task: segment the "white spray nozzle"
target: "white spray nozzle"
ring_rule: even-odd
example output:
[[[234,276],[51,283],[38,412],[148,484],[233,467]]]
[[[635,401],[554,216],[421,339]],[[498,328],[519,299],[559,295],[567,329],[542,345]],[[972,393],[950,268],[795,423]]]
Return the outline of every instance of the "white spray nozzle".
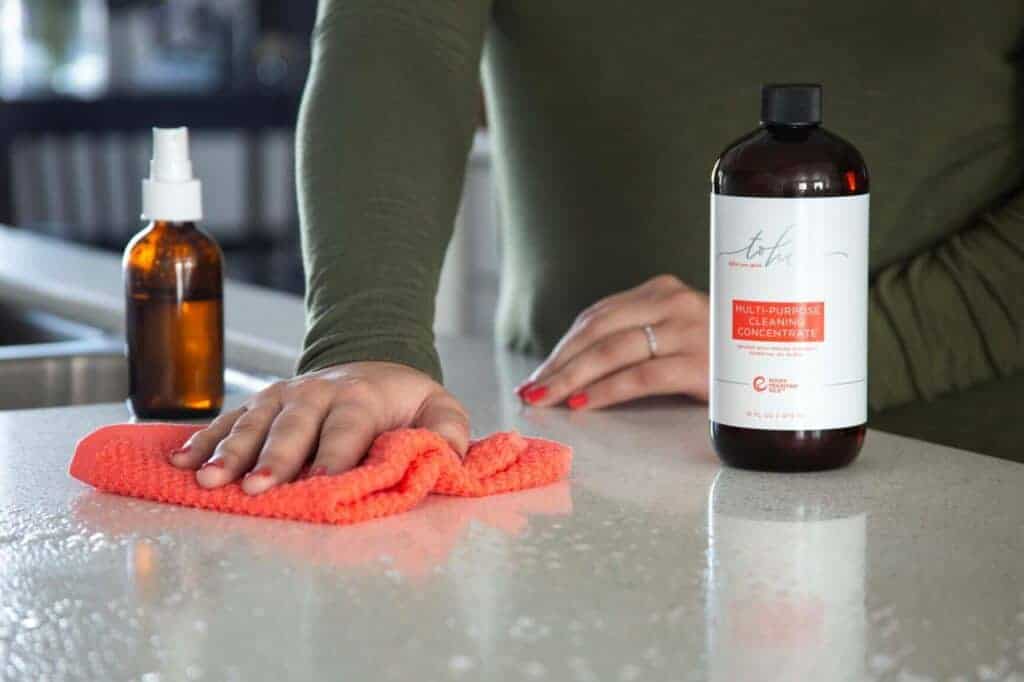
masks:
[[[202,218],[200,183],[194,178],[189,148],[189,133],[186,127],[164,129],[153,128],[153,155],[150,164],[150,177],[143,181],[143,218],[153,220],[195,221]]]
[[[189,148],[189,137],[188,128],[184,127],[165,129],[153,128],[153,155],[150,166],[150,175],[151,179],[163,182],[186,182],[193,179]]]

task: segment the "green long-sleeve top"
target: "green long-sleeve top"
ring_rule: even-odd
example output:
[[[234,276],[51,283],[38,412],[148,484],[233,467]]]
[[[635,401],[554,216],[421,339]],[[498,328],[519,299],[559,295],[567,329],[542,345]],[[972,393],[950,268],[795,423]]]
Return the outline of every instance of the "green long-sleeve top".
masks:
[[[582,309],[601,298],[667,272],[706,292],[708,284],[708,200],[710,168],[725,145],[756,125],[759,87],[762,82],[808,81],[825,83],[825,124],[858,146],[869,166],[872,190],[869,400],[886,428],[1011,456],[1024,435],[1023,378],[1014,374],[1024,366],[1024,168],[1021,55],[1017,47],[1024,19],[1019,1],[860,0],[856,2],[639,0],[628,4],[606,0],[321,0],[298,136],[298,179],[307,281],[308,332],[300,372],[361,359],[396,360],[441,376],[431,328],[439,273],[459,202],[466,159],[476,124],[481,71],[488,107],[503,220],[503,259],[497,337],[511,349],[548,352]],[[983,435],[962,424],[942,427],[968,407],[988,416],[1000,433]]]

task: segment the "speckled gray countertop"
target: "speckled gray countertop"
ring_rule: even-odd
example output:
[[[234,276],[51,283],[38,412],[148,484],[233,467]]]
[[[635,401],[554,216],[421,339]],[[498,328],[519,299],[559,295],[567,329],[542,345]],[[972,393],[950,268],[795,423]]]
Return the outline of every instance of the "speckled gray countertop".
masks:
[[[209,680],[351,679],[356,680],[787,680],[1024,680],[1024,467],[999,460],[871,431],[862,458],[842,472],[781,476],[721,469],[709,449],[704,408],[671,399],[595,413],[521,409],[510,389],[531,367],[529,359],[496,352],[486,343],[449,339],[440,344],[450,386],[470,408],[477,434],[508,428],[565,441],[577,451],[571,481],[546,488],[480,500],[433,499],[406,515],[350,527],[326,527],[186,510],[95,493],[66,475],[75,439],[97,426],[128,418],[121,404],[0,413],[0,680],[78,679]],[[117,291],[108,292],[111,257],[53,248],[49,265],[69,284],[10,268],[13,241],[27,254],[40,246],[0,230],[0,296],[60,311],[75,306],[78,318],[117,325]],[[228,309],[229,355],[253,369],[276,372],[294,358],[302,309],[296,299],[233,285],[228,300],[260,303],[259,314]],[[259,320],[275,320],[262,348]]]

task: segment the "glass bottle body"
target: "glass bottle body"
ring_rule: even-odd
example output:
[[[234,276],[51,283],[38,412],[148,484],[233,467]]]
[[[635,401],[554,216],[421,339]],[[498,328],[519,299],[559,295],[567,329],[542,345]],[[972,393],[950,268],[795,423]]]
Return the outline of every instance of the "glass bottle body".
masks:
[[[154,221],[128,244],[124,258],[127,351],[130,371],[130,405],[136,417],[148,419],[201,419],[216,415],[221,409],[224,391],[222,254],[215,241],[191,223]]]

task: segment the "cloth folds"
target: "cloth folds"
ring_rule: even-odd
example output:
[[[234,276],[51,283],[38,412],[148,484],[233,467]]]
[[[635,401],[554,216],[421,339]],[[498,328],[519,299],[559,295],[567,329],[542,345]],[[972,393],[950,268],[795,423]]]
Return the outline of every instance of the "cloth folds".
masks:
[[[361,466],[339,475],[301,477],[256,496],[247,495],[236,482],[211,491],[197,485],[193,471],[177,469],[167,462],[168,452],[181,445],[202,426],[166,424],[118,424],[100,428],[79,441],[70,468],[71,476],[104,492],[229,513],[322,523],[349,524],[408,511],[432,493],[454,496],[477,497],[543,486],[567,477],[573,456],[570,447],[544,439],[526,438],[514,432],[497,433],[473,443],[463,461],[438,434],[422,429],[401,429],[379,435]]]

